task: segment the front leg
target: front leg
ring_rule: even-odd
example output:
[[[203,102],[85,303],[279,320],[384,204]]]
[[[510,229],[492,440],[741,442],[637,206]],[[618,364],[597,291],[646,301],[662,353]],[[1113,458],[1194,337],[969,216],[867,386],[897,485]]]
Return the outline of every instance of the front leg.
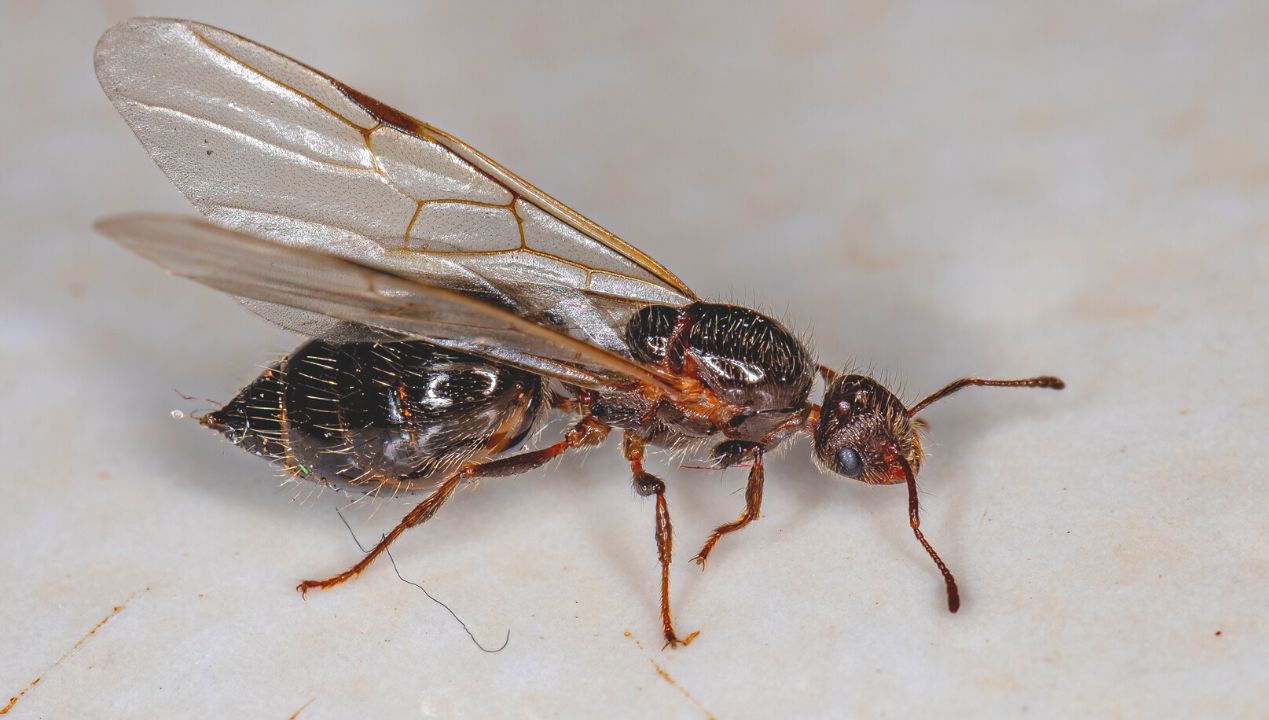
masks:
[[[634,490],[642,497],[656,495],[656,528],[655,533],[658,556],[661,567],[661,616],[666,645],[672,647],[691,644],[700,631],[691,632],[685,639],[679,639],[673,627],[670,602],[669,570],[672,557],[672,526],[665,495],[665,483],[644,470],[643,461],[645,446],[643,440],[627,431],[623,440],[623,452],[632,469]]]
[[[736,464],[747,454],[752,460],[746,490],[746,507],[735,521],[718,526],[704,544],[701,550],[693,559],[704,569],[707,558],[718,541],[724,535],[740,530],[759,517],[762,499],[764,476],[763,461],[764,451],[760,445],[751,445],[743,449],[732,447],[735,443],[723,443],[715,453],[723,467]]]

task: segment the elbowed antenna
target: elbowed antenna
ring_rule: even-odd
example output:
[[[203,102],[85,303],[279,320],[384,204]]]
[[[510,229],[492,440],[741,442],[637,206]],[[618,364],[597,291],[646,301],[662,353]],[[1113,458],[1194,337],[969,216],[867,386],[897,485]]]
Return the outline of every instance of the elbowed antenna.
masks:
[[[919,505],[915,476],[909,463],[895,448],[886,453],[893,469],[896,464],[901,470],[908,489],[910,525],[917,539],[935,563],[945,580],[948,608],[951,613],[956,613],[960,605],[959,591],[955,578],[947,566],[924,536],[920,528]]]
[[[954,576],[924,536],[920,528],[919,503],[914,471],[906,458],[894,447],[887,452],[887,460],[896,479],[905,482],[908,489],[910,526],[919,542],[937,566],[945,581],[949,611],[955,613],[959,609],[960,601],[958,588]],[[964,378],[956,380],[926,397],[911,408],[907,413],[912,417],[933,403],[966,387],[975,386],[1018,387],[1031,387],[1063,390],[1065,383],[1061,379],[1051,376],[1040,376],[1032,378],[1013,380],[997,380],[977,378]]]
[[[962,378],[951,383],[923,399],[908,411],[909,417],[914,416],[927,407],[937,401],[966,387],[973,386],[1018,387],[1033,387],[1059,390],[1065,388],[1065,383],[1059,378],[1051,376],[1041,376],[1032,378],[1013,380],[996,380],[977,378]]]

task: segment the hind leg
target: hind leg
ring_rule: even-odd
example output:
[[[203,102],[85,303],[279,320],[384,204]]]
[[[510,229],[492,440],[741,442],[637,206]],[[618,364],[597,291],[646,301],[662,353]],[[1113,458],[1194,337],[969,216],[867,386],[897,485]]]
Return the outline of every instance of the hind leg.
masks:
[[[406,530],[429,520],[465,481],[481,477],[507,476],[526,472],[542,465],[569,450],[593,446],[602,443],[610,430],[607,426],[587,415],[570,429],[563,440],[540,450],[527,452],[508,457],[466,466],[449,478],[414,508],[357,563],[343,572],[323,580],[305,580],[295,588],[304,596],[311,589],[328,589],[360,574]]]

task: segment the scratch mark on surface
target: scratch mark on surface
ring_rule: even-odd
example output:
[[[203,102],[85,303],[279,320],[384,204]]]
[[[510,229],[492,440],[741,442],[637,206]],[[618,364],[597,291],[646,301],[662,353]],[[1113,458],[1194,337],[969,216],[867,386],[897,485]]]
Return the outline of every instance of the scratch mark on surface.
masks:
[[[29,691],[41,683],[45,675],[60,666],[69,656],[75,652],[102,627],[121,612],[134,597],[143,590],[138,590],[127,597],[122,603],[115,605],[110,613],[98,622],[69,649],[65,652],[40,675],[36,677],[23,689],[16,696],[11,696],[8,702],[0,711],[0,715],[7,715],[20,699],[26,695]]]
[[[288,720],[294,720],[310,705],[314,702],[316,697],[311,698],[293,713],[293,714],[289,716]]]
[[[655,672],[681,694],[706,716],[710,720],[716,720],[716,716],[708,710],[679,683],[661,666],[654,660],[650,657],[647,657]],[[642,652],[644,649],[642,643],[628,630],[624,632],[625,637],[630,638]],[[647,654],[645,651],[645,658]]]

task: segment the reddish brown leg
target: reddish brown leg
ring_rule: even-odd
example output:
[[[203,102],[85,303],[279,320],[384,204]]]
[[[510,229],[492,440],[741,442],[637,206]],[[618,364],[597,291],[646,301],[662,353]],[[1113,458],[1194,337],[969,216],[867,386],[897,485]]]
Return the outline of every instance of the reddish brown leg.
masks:
[[[661,567],[661,616],[667,648],[690,644],[700,632],[694,631],[681,640],[677,635],[672,623],[670,600],[670,565],[672,557],[672,525],[665,496],[665,486],[663,481],[645,471],[643,466],[644,442],[626,432],[623,442],[623,451],[631,466],[633,474],[633,485],[638,494],[645,497],[656,495],[656,539],[658,556]]]
[[[513,475],[529,471],[542,465],[572,448],[581,448],[601,444],[609,432],[608,426],[586,416],[567,432],[564,439],[546,448],[464,467],[448,479],[406,515],[361,561],[339,574],[323,580],[305,580],[296,587],[304,595],[311,589],[328,589],[360,574],[406,530],[430,519],[464,481],[476,478]]]
[[[715,529],[699,552],[693,559],[704,569],[706,560],[717,542],[724,535],[740,530],[759,517],[762,498],[764,477],[763,462],[763,450],[756,446],[752,451],[752,465],[750,469],[746,491],[746,507],[735,521],[721,525]]]

